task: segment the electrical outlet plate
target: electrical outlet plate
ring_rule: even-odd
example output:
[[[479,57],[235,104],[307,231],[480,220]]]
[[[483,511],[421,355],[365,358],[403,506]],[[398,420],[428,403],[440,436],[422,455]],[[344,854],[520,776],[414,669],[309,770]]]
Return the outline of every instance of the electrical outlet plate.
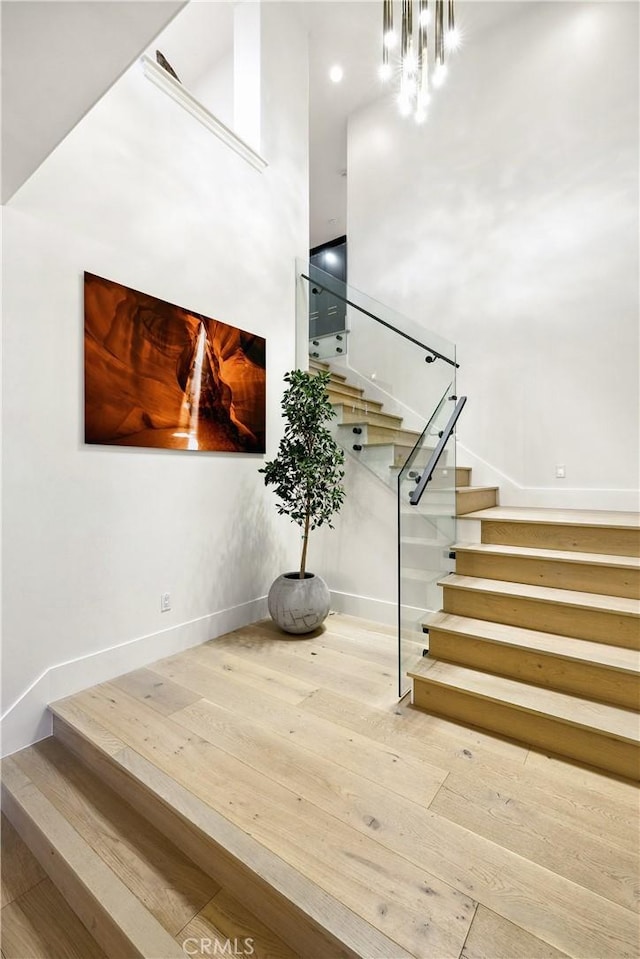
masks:
[[[171,610],[171,600],[170,593],[166,592],[161,594],[161,612],[166,612]]]
[[[566,478],[566,470],[564,465],[561,464],[556,466],[556,478],[561,479]]]

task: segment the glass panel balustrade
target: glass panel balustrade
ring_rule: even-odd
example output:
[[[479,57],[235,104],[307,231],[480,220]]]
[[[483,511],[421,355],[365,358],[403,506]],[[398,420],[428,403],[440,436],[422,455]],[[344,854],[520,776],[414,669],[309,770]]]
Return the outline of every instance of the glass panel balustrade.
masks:
[[[421,657],[423,645],[422,620],[428,609],[440,609],[440,588],[435,586],[443,571],[443,560],[455,538],[455,454],[451,440],[437,474],[438,492],[426,492],[419,507],[409,507],[407,497],[416,480],[415,474],[426,462],[454,405],[448,398],[455,394],[456,357],[454,344],[313,265],[298,260],[297,273],[304,294],[297,302],[307,304],[310,367],[329,368],[333,374],[328,393],[337,413],[331,428],[340,445],[380,480],[398,497],[400,567],[404,572],[398,581],[399,631],[399,694],[407,690],[406,670]],[[390,509],[396,509],[394,501],[390,499]],[[451,489],[445,484],[453,477]]]

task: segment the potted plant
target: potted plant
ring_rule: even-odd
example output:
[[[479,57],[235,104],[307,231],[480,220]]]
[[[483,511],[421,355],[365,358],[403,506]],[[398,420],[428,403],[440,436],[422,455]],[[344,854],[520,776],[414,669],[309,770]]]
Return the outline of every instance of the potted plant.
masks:
[[[343,503],[344,452],[337,444],[325,424],[335,413],[327,393],[330,372],[312,373],[295,369],[283,376],[287,386],[281,404],[286,425],[276,458],[268,462],[259,472],[263,473],[265,484],[275,486],[279,515],[287,515],[302,528],[302,547],[299,571],[281,574],[272,585],[267,599],[271,617],[285,632],[299,634],[310,632],[322,623],[328,614],[330,606],[330,594],[327,586],[320,576],[306,571],[309,532],[325,523],[332,527],[331,519]]]

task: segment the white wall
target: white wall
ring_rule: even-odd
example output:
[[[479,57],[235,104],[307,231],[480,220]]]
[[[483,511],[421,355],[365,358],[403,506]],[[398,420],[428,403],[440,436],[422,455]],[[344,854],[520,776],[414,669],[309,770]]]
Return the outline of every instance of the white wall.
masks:
[[[278,517],[258,470],[263,457],[90,447],[83,444],[83,270],[90,271],[267,337],[268,457],[274,454],[281,433],[280,402],[283,372],[294,365],[295,298],[294,257],[305,255],[308,240],[307,75],[306,38],[286,4],[267,3],[262,9],[262,153],[270,165],[260,174],[149,82],[137,63],[91,111],[4,209],[4,645],[3,668],[3,751],[10,752],[48,732],[42,709],[47,701],[252,620],[263,613],[267,587],[298,549],[293,527]],[[171,592],[173,610],[160,614],[160,592]]]
[[[470,36],[452,66],[446,87],[434,95],[428,121],[422,128],[398,116],[395,104],[379,102],[353,116],[349,123],[348,220],[350,282],[458,344],[459,390],[470,398],[459,428],[460,461],[474,467],[474,481],[498,481],[504,502],[589,508],[638,509],[638,4],[566,2],[546,3],[500,4],[505,14],[487,33]],[[566,480],[555,479],[556,464],[566,466]]]

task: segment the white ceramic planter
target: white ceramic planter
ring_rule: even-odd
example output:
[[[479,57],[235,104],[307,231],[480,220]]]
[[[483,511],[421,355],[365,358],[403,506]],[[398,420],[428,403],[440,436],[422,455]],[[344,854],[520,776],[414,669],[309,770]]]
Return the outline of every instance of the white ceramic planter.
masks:
[[[319,576],[307,573],[303,580],[296,571],[280,575],[273,583],[268,593],[268,607],[271,617],[283,631],[293,634],[304,634],[312,631],[322,624],[330,611],[330,592],[324,580]]]

